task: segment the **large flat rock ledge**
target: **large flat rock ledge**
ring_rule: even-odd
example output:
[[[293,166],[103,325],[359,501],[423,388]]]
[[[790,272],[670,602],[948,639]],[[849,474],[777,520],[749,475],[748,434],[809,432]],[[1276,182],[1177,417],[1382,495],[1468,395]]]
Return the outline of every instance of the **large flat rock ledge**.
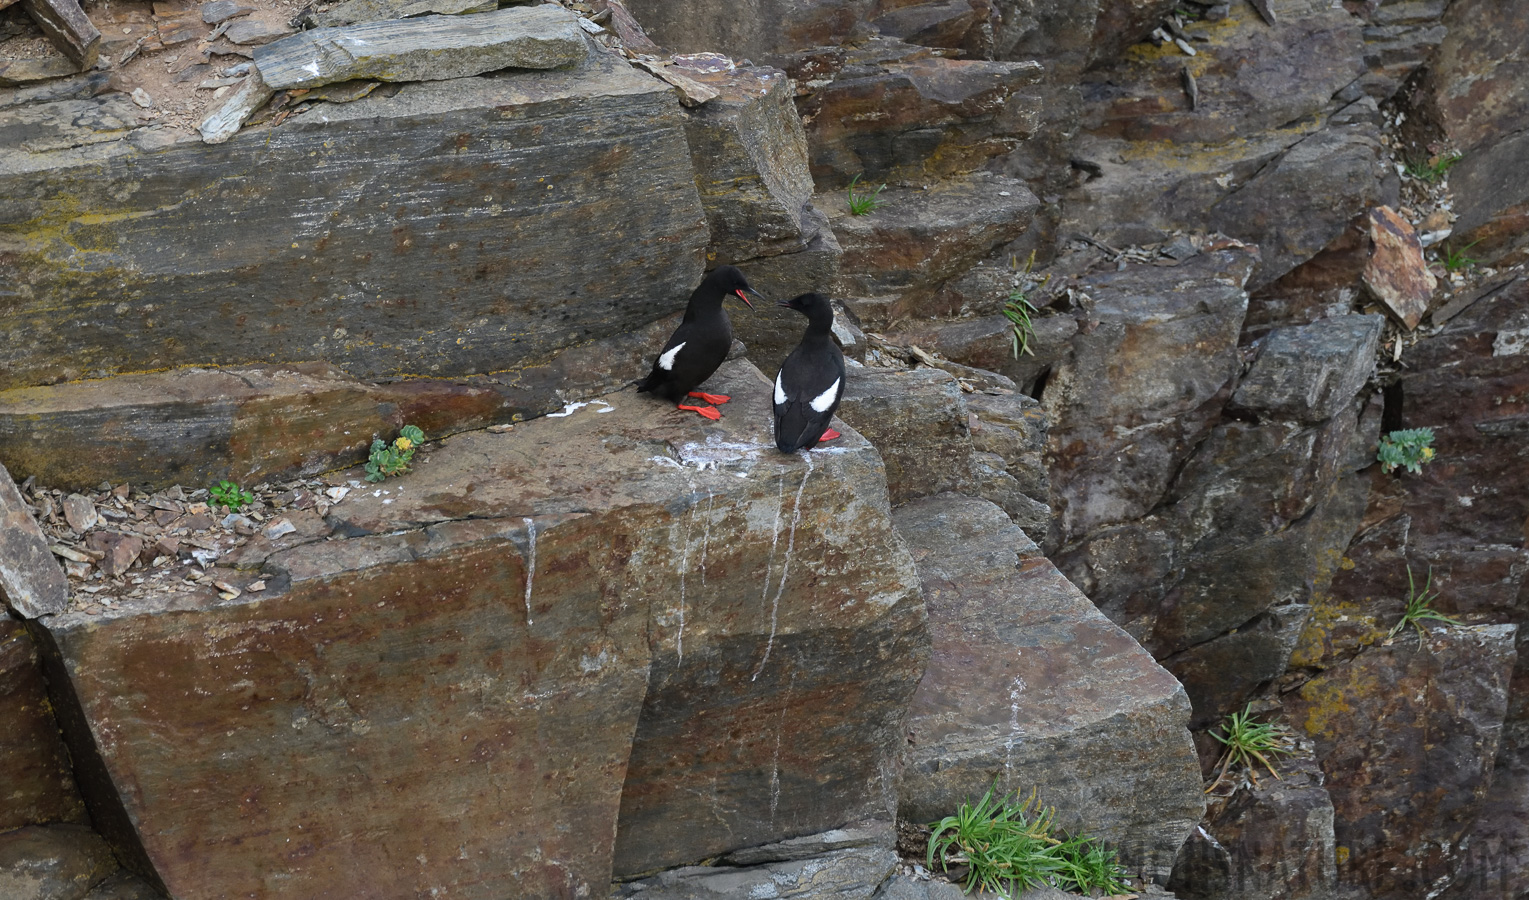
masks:
[[[1178,682],[1066,580],[1001,509],[990,502],[947,493],[907,503],[893,514],[897,530],[914,555],[925,592],[933,648],[929,668],[912,702],[900,789],[900,817],[928,823],[955,812],[962,801],[979,799],[990,786],[1027,797],[1034,789],[1043,804],[1055,807],[1059,826],[1103,838],[1119,849],[1122,862],[1147,880],[1166,883],[1177,851],[1205,811],[1200,770],[1187,727],[1191,705]]]
[[[381,92],[273,126],[249,127],[219,146],[159,140],[121,93],[27,106],[23,123],[0,110],[0,127],[23,128],[33,137],[0,160],[0,269],[8,293],[0,314],[0,389],[194,365],[267,365],[324,359],[356,378],[445,377],[504,371],[544,362],[561,349],[634,329],[672,310],[699,281],[708,234],[678,103],[669,87],[607,52],[593,52],[578,66],[406,84],[390,97]]]
[[[154,871],[173,896],[450,896],[467,898],[606,896],[613,873],[640,873],[835,828],[850,820],[888,818],[901,721],[928,656],[924,611],[913,563],[891,529],[882,466],[874,449],[855,432],[812,456],[778,454],[769,437],[770,384],[746,361],[730,362],[707,386],[735,398],[715,425],[629,390],[500,433],[472,432],[428,448],[410,476],[356,488],[330,512],[331,538],[279,550],[223,577],[267,586],[230,600],[191,584],[91,616],[73,612],[47,618],[40,630],[72,755],[97,785],[115,785],[117,803],[94,796],[91,815],[122,856]]]

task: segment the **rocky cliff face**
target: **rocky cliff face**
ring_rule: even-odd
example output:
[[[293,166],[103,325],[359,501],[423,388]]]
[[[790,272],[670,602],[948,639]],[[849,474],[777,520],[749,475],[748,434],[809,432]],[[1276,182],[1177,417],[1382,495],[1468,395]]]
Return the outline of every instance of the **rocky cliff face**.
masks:
[[[71,3],[0,7],[0,425],[1,625],[7,802],[0,814],[0,893],[22,897],[405,896],[936,896],[893,851],[896,821],[929,822],[990,787],[1039,795],[1064,827],[1104,837],[1139,886],[1191,897],[1517,897],[1529,888],[1529,742],[1521,654],[1528,503],[1519,473],[1525,316],[1525,17],[1492,2],[793,0],[754,5],[604,0],[494,12],[475,4]],[[792,457],[770,448],[768,380],[801,333],[799,316],[769,307],[733,316],[745,349],[707,385],[734,398],[714,425],[631,392],[705,268],[736,264],[772,299],[817,289],[838,300],[836,335],[853,361],[835,445]],[[1246,709],[1292,728],[1282,783],[1233,773],[1203,795],[1224,716]],[[404,478],[365,486],[355,465],[407,423],[433,439]],[[1418,473],[1383,473],[1374,458],[1382,432],[1431,425],[1437,456]],[[355,72],[297,77],[313,47],[352,46],[358,35],[386,38]],[[197,490],[222,477],[260,488],[246,515],[215,515]],[[1451,619],[1397,631],[1410,576]],[[543,23],[512,35],[482,23],[529,17]]]

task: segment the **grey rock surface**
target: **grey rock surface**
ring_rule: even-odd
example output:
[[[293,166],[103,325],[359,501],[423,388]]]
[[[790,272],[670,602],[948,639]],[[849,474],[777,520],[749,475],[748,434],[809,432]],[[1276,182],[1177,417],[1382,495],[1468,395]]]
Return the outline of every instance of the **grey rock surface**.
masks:
[[[374,22],[333,29],[317,28],[265,45],[255,51],[255,63],[267,85],[276,90],[314,87],[356,78],[400,82],[454,79],[507,68],[548,69],[573,65],[586,58],[587,44],[572,13],[552,3],[460,16],[431,15],[413,19]]]
[[[1079,330],[1048,382],[1041,401],[1051,421],[1049,445],[1054,504],[1063,534],[1069,538],[1145,515],[1163,499],[1174,476],[1195,445],[1209,433],[1242,365],[1237,343],[1248,301],[1243,286],[1255,260],[1247,251],[1233,248],[1196,255],[1175,267],[1130,266],[1118,272],[1095,274],[1080,281]]]
[[[806,138],[793,101],[789,78],[777,69],[741,68],[712,74],[693,73],[689,76],[720,92],[716,98],[686,113],[686,133],[695,165],[697,187],[711,227],[708,262],[726,264],[803,249],[812,222],[804,220],[804,211],[812,197],[813,183],[808,171]]]
[[[1190,707],[1180,685],[1122,630],[1114,626],[1043,557],[1025,553],[1034,546],[1000,509],[984,501],[946,493],[909,503],[893,512],[897,531],[913,553],[925,591],[934,654],[911,707],[900,785],[900,816],[913,821],[934,821],[954,812],[961,802],[978,798],[996,781],[999,791],[1037,792],[1041,802],[1056,807],[1059,827],[1100,837],[1119,847],[1124,865],[1152,881],[1165,882],[1175,854],[1204,809],[1199,768],[1186,727]]]
[[[638,328],[681,307],[699,279],[707,234],[679,109],[667,87],[602,52],[575,68],[407,84],[392,99],[375,94],[275,128],[250,127],[216,150],[191,142],[140,151],[114,131],[100,144],[71,138],[47,152],[28,145],[0,160],[0,225],[10,242],[0,270],[16,294],[0,316],[10,340],[0,350],[0,388],[200,364],[231,365],[323,359],[360,378],[520,372],[567,348]],[[22,120],[48,108],[78,124],[133,103],[116,94],[23,107]],[[63,321],[49,311],[57,292],[68,290],[75,316]],[[78,203],[38,207],[42,198],[62,192]]]
[[[63,570],[48,549],[46,538],[34,519],[10,474],[4,466],[0,464],[0,597],[13,612],[27,619],[61,612],[67,604],[68,588]]]
[[[970,476],[972,446],[964,397],[955,379],[944,371],[925,367],[908,370],[865,367],[853,369],[847,377],[839,416],[857,430],[879,450],[886,467],[889,498],[893,505],[960,487]]]
[[[897,865],[898,857],[892,850],[867,848],[835,851],[801,860],[769,863],[739,868],[722,866],[681,868],[664,872],[650,879],[624,885],[618,897],[648,900],[715,900],[722,897],[751,898],[835,898],[839,900],[868,900]]]
[[[1340,409],[1350,404],[1374,370],[1375,356],[1384,325],[1381,315],[1350,315],[1320,320],[1308,325],[1278,329],[1263,340],[1257,360],[1240,383],[1231,401],[1233,407],[1255,411],[1261,415],[1309,423],[1331,419]]]

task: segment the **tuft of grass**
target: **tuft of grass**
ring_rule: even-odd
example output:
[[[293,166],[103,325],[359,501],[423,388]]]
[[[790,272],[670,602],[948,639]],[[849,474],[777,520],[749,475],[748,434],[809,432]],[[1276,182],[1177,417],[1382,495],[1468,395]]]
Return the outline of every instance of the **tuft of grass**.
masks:
[[[1008,294],[1002,313],[1010,321],[1012,329],[1012,350],[1016,360],[1023,354],[1035,356],[1029,344],[1034,335],[1031,314],[1040,308],[1029,300],[1029,290],[1041,288],[1049,281],[1050,275],[1036,282],[1029,277],[1037,255],[1033,249],[1023,269],[1018,269],[1017,260],[1011,260],[1011,267],[1017,271],[1016,279],[1024,286],[1017,287]]]
[[[1221,772],[1205,792],[1210,794],[1224,778],[1233,764],[1240,764],[1247,766],[1251,779],[1256,784],[1255,761],[1260,762],[1278,780],[1279,776],[1270,760],[1271,756],[1290,753],[1290,732],[1286,726],[1274,723],[1259,723],[1252,720],[1250,702],[1241,713],[1231,713],[1221,727],[1225,735],[1216,734],[1213,730],[1210,735],[1226,747],[1221,760]]]
[[[1030,347],[1030,341],[1034,336],[1030,313],[1039,310],[1029,299],[1026,292],[1016,289],[1009,294],[1002,312],[1011,323],[1012,329],[1012,348],[1014,356],[1017,360],[1022,353],[1033,356],[1034,352]]]
[[[1479,239],[1459,248],[1452,249],[1446,245],[1444,248],[1445,254],[1442,261],[1447,271],[1454,272],[1479,263],[1478,259],[1466,256],[1464,252],[1479,242]]]
[[[932,824],[926,866],[933,871],[937,859],[943,871],[952,863],[970,866],[963,888],[969,893],[976,888],[1012,898],[1025,889],[1044,885],[1086,893],[1098,888],[1109,896],[1128,893],[1115,852],[1091,837],[1058,837],[1053,830],[1054,809],[1039,806],[1034,792],[1022,803],[1017,796],[994,799],[995,783],[976,804],[963,803],[957,813]]]
[[[848,204],[850,213],[856,216],[865,215],[880,207],[881,203],[879,196],[886,186],[884,183],[878,187],[871,194],[857,194],[856,186],[861,176],[857,174],[852,180],[848,188]]]
[[[1431,445],[1436,435],[1431,428],[1417,428],[1392,431],[1380,439],[1377,450],[1377,459],[1381,464],[1384,472],[1390,473],[1399,467],[1415,474],[1420,474],[1422,465],[1435,458],[1435,452]]]
[[[424,433],[417,426],[407,425],[400,430],[400,436],[390,444],[378,438],[374,439],[369,452],[369,460],[365,465],[366,477],[367,482],[381,482],[387,477],[407,473],[415,451],[425,439]]]
[[[1405,628],[1409,626],[1415,629],[1421,638],[1427,638],[1422,622],[1431,621],[1458,626],[1464,624],[1458,620],[1445,615],[1431,608],[1431,602],[1439,597],[1436,592],[1431,594],[1431,565],[1422,593],[1417,592],[1413,575],[1409,565],[1407,570],[1409,581],[1409,594],[1403,616],[1387,635],[1388,640],[1393,638]]]
[[[232,511],[236,511],[247,505],[254,504],[255,498],[252,493],[243,489],[235,482],[227,480],[222,480],[217,485],[211,486],[208,490],[213,505],[220,505]]]
[[[1451,153],[1420,160],[1404,160],[1403,164],[1404,170],[1408,176],[1414,179],[1428,183],[1434,183],[1440,181],[1451,167],[1463,158],[1462,154],[1456,153]]]

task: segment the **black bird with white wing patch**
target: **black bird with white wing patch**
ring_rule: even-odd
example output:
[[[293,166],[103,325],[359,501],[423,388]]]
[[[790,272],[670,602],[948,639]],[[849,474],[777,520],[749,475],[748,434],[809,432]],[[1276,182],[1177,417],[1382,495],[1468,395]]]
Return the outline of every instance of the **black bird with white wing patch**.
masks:
[[[636,385],[639,392],[650,392],[677,404],[678,409],[692,411],[711,420],[719,420],[722,414],[711,405],[701,406],[683,402],[688,398],[696,398],[707,404],[723,404],[731,399],[726,395],[709,394],[695,390],[714,373],[725,359],[732,343],[732,326],[723,306],[723,299],[734,294],[752,309],[746,293],[760,294],[749,286],[742,272],[733,266],[721,266],[708,275],[692,294],[682,322],[663,347],[649,375]]]
[[[840,437],[839,433],[828,426],[842,399],[846,370],[842,353],[831,337],[833,311],[827,298],[815,293],[807,293],[777,304],[802,312],[808,319],[808,326],[801,342],[786,359],[777,376],[774,388],[774,414],[776,443],[780,451],[789,453]]]

